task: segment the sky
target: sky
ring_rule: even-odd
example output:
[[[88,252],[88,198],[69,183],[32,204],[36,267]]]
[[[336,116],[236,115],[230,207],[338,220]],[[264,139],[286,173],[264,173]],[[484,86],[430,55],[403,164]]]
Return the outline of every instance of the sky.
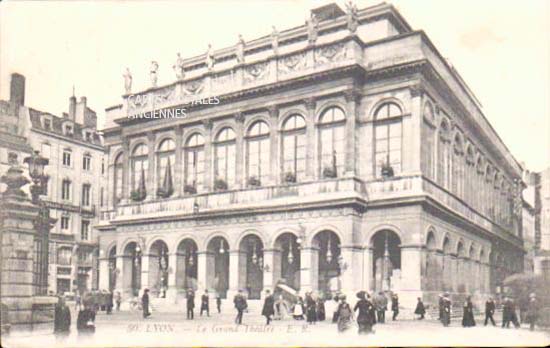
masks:
[[[124,89],[122,74],[127,66],[133,73],[133,91],[143,90],[148,82],[148,70],[151,59],[159,62],[159,84],[174,82],[172,67],[179,51],[184,58],[204,53],[209,42],[215,49],[234,45],[241,33],[246,41],[269,34],[273,24],[280,30],[303,24],[311,9],[334,1],[345,9],[344,1],[280,0],[226,0],[210,1],[189,0],[185,1],[98,1],[94,2],[76,1],[3,1],[0,5],[0,99],[9,99],[9,76],[13,71],[26,75],[26,105],[58,115],[66,111],[74,85],[77,97],[86,96],[90,107],[97,112],[101,127],[107,107],[121,103]],[[396,0],[392,2],[415,30],[424,30],[443,56],[449,59],[482,104],[484,113],[508,148],[519,162],[525,162],[527,169],[538,171],[550,166],[550,0],[460,0]],[[362,8],[381,3],[377,0],[356,0],[357,7]]]

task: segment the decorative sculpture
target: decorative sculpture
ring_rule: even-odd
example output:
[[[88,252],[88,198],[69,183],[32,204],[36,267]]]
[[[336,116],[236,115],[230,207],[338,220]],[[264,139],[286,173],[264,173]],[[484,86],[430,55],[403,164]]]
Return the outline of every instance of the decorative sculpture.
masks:
[[[307,26],[308,34],[308,40],[309,44],[313,44],[316,42],[318,35],[318,28],[319,22],[316,15],[312,13],[310,19],[306,22]]]
[[[206,63],[208,70],[211,70],[213,67],[215,63],[213,52],[211,44],[208,44],[208,48],[206,54]]]
[[[236,48],[236,54],[237,62],[240,63],[244,63],[244,56],[245,42],[241,34],[239,34],[239,39]]]
[[[156,61],[152,61],[151,63],[150,72],[151,83],[152,87],[157,87],[158,77],[158,70],[159,66],[157,62]]]
[[[278,48],[279,34],[275,26],[272,26],[273,30],[271,34],[271,37],[272,47],[275,54],[278,54]]]
[[[357,29],[358,25],[358,10],[356,6],[352,1],[348,1],[346,4],[346,12],[347,28],[351,33],[355,33]]]
[[[175,64],[173,67],[174,71],[175,70],[176,77],[179,81],[180,80],[184,79],[185,75],[183,59],[181,57],[180,53],[177,53],[177,59]]]
[[[132,81],[132,76],[130,71],[129,68],[126,68],[126,70],[124,74],[123,75],[124,81],[125,93],[127,94],[131,93]]]

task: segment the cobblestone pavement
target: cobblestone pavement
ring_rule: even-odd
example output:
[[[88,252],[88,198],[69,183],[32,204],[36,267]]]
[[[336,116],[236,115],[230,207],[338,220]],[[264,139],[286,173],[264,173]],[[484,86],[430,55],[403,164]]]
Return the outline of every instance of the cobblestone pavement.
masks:
[[[164,313],[154,312],[150,318],[143,319],[140,312],[134,311],[116,312],[109,316],[102,312],[98,313],[96,320],[96,333],[88,337],[78,336],[74,327],[76,315],[73,315],[73,330],[67,338],[56,337],[52,334],[14,335],[3,340],[3,347],[28,347],[39,348],[55,346],[62,347],[99,347],[130,346],[153,347],[202,346],[279,346],[283,345],[302,346],[324,346],[328,345],[351,346],[409,346],[414,345],[437,346],[458,346],[462,345],[479,346],[542,346],[550,344],[550,333],[541,331],[532,332],[525,328],[517,329],[505,329],[479,326],[471,328],[462,328],[459,321],[455,320],[451,327],[444,328],[436,320],[422,321],[400,320],[376,326],[374,335],[359,336],[355,325],[346,333],[338,333],[335,325],[327,321],[312,325],[290,319],[275,321],[269,326],[265,326],[265,319],[258,314],[252,313],[245,313],[242,325],[234,325],[234,312],[230,308],[220,314],[212,312],[211,317],[195,315],[195,320],[185,320],[185,312],[175,313]]]

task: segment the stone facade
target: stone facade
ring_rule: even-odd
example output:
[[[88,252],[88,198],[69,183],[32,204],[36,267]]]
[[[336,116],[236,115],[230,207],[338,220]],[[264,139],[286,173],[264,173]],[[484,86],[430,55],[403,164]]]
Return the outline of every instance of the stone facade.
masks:
[[[235,60],[235,47],[184,60],[186,77],[171,84],[124,96],[122,104],[108,108],[104,141],[108,149],[109,202],[98,225],[100,249],[100,288],[119,290],[126,299],[146,287],[172,304],[186,288],[209,289],[230,296],[239,289],[245,289],[253,299],[282,281],[300,292],[311,290],[325,294],[341,291],[354,295],[357,290],[398,292],[404,306],[412,309],[418,296],[433,304],[441,291],[450,291],[456,301],[475,293],[477,300],[498,291],[505,276],[523,269],[521,222],[521,169],[482,114],[479,105],[456,71],[449,66],[423,32],[413,31],[393,6],[382,4],[357,11],[356,17],[341,17],[278,33],[276,46],[270,37],[245,44],[244,59]],[[185,109],[185,118],[152,118],[159,110]],[[214,96],[220,103],[208,102]]]

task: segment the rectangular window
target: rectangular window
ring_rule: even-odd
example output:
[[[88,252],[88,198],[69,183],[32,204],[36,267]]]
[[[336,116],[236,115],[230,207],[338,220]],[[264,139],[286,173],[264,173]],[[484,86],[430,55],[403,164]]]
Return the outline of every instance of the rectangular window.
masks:
[[[70,194],[71,182],[68,180],[63,180],[62,183],[62,199],[66,200],[70,200]]]
[[[68,151],[64,151],[63,154],[63,160],[62,162],[64,166],[71,166],[71,152]]]
[[[69,230],[69,223],[70,221],[68,216],[62,216],[60,221],[61,225],[61,229],[64,230]]]
[[[92,170],[91,169],[91,156],[87,155],[86,154],[83,158],[83,170],[88,171]]]
[[[82,187],[82,205],[85,206],[89,206],[90,204],[90,199],[91,185],[89,184],[83,184]]]
[[[104,205],[104,190],[103,186],[100,190],[100,206],[103,207]]]
[[[45,119],[44,122],[44,126],[45,130],[51,130],[51,120],[47,119]]]
[[[88,240],[89,236],[89,230],[90,222],[87,220],[82,220],[81,231],[81,240],[85,240],[84,241]]]

